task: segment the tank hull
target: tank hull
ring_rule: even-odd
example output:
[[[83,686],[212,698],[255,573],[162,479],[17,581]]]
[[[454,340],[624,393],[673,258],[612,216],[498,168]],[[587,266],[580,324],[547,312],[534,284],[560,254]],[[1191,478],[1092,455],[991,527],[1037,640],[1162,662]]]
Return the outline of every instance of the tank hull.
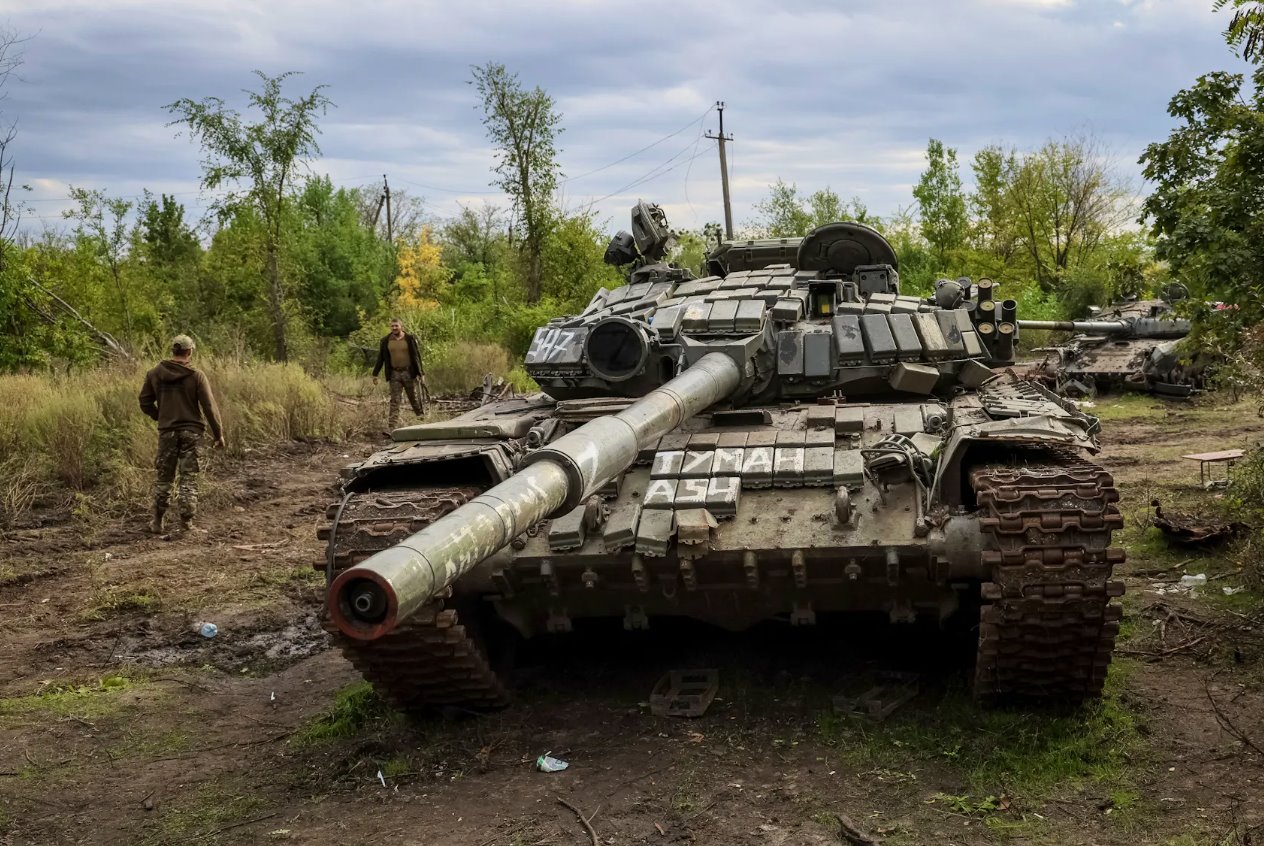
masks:
[[[1143,338],[1119,339],[1101,338],[1081,338],[1070,346],[1051,349],[1032,374],[1061,394],[1072,396],[1089,396],[1127,391],[1139,391],[1174,397],[1187,397],[1205,388],[1208,367],[1205,361],[1188,361],[1179,353],[1174,342]]]
[[[694,417],[643,451],[618,479],[569,511],[542,521],[456,580],[446,595],[387,637],[369,641],[336,634],[352,662],[402,706],[454,704],[478,708],[505,702],[505,686],[493,669],[496,644],[484,641],[489,631],[513,638],[570,632],[581,619],[614,618],[631,630],[653,627],[655,618],[688,617],[736,631],[773,618],[808,627],[829,612],[879,611],[897,623],[962,614],[981,631],[976,688],[981,698],[1015,694],[1080,699],[1100,692],[1119,617],[1109,599],[1121,592],[1109,575],[1122,554],[1110,548],[1111,531],[1120,525],[1113,484],[1106,472],[1077,455],[1075,447],[1017,429],[1009,444],[965,454],[940,482],[881,460],[894,435],[916,445],[915,456],[946,455],[972,421],[987,418],[986,404],[1049,402],[1026,387],[914,403],[788,404]],[[441,438],[398,445],[383,459],[350,470],[348,498],[326,529],[333,574],[397,544],[492,487],[507,465],[487,457],[516,452],[513,438]],[[446,477],[470,478],[471,456],[483,456],[484,475],[477,484],[441,485]],[[473,413],[503,419],[516,413],[512,404]],[[551,414],[582,419],[583,404],[569,404]],[[1057,665],[1065,677],[1051,678],[1029,669]],[[547,406],[517,403],[537,419]],[[1049,532],[1031,549],[1033,525]],[[1049,494],[1063,508],[1051,522]],[[457,420],[449,432],[476,431]]]

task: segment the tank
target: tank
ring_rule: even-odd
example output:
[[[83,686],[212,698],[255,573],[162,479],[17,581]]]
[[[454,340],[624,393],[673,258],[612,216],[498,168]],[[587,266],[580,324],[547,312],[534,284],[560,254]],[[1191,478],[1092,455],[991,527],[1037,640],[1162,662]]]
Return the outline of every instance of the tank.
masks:
[[[1123,588],[1111,571],[1125,556],[1110,542],[1122,523],[1112,476],[1092,461],[1099,423],[1039,384],[990,369],[1012,360],[1017,304],[993,302],[988,281],[942,280],[930,300],[900,294],[897,255],[879,232],[858,223],[820,226],[796,244],[789,261],[697,279],[661,263],[660,238],[621,238],[612,261],[633,265],[630,284],[597,293],[583,312],[538,328],[524,363],[543,393],[492,402],[453,419],[397,429],[391,446],[343,472],[343,493],[321,534],[327,541],[327,626],[363,675],[400,707],[497,707],[510,697],[500,663],[519,638],[565,637],[590,618],[613,618],[632,631],[683,616],[738,631],[774,617],[802,627],[834,612],[881,612],[894,623],[963,621],[978,637],[973,689],[984,703],[1011,698],[1078,700],[1099,696],[1112,654]],[[633,218],[662,221],[654,206],[639,202]]]
[[[1190,321],[1175,314],[1172,304],[1186,295],[1183,286],[1173,284],[1162,299],[1121,302],[1106,309],[1096,309],[1091,320],[1063,321],[1018,320],[1021,328],[1075,333],[1065,344],[1041,350],[1046,356],[1029,374],[1063,395],[1082,397],[1125,390],[1137,390],[1168,396],[1187,397],[1204,388],[1210,363],[1209,357],[1196,350],[1188,350],[1182,340],[1190,333]]]

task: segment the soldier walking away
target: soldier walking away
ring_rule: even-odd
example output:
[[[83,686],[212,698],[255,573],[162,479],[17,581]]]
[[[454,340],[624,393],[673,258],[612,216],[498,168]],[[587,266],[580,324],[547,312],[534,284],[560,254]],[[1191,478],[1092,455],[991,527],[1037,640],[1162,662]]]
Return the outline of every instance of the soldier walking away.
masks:
[[[162,534],[164,516],[170,507],[172,490],[178,476],[179,529],[174,534],[182,534],[192,529],[197,509],[197,480],[200,469],[200,452],[205,428],[209,426],[215,449],[225,445],[221,420],[207,377],[189,365],[196,345],[188,335],[178,335],[172,340],[172,358],[161,362],[147,373],[139,397],[140,409],[157,422],[159,435],[156,462],[156,483],[150,532]]]
[[[405,332],[402,322],[397,318],[390,321],[390,332],[380,342],[379,355],[373,371],[373,383],[378,384],[380,372],[385,368],[390,390],[388,428],[392,430],[398,427],[402,393],[406,392],[412,409],[417,416],[425,415],[425,391],[424,372],[416,339],[412,334]],[[420,393],[418,387],[420,381]]]

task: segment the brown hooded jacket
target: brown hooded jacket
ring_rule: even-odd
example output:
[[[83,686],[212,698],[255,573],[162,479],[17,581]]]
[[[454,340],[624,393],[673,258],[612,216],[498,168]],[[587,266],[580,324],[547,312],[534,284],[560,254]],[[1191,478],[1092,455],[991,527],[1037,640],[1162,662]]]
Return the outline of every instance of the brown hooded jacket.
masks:
[[[165,360],[149,371],[139,396],[140,408],[147,415],[157,421],[159,431],[181,430],[204,431],[202,419],[203,415],[214,439],[222,439],[222,422],[207,378],[201,371],[175,361]]]

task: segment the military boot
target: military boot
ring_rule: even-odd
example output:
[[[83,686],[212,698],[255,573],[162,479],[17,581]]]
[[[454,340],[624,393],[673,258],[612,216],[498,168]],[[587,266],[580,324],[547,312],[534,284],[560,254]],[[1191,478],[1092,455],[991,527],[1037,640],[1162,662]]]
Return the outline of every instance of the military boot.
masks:
[[[163,521],[165,509],[155,506],[152,510],[151,520],[148,526],[149,533],[161,535],[163,531]]]

